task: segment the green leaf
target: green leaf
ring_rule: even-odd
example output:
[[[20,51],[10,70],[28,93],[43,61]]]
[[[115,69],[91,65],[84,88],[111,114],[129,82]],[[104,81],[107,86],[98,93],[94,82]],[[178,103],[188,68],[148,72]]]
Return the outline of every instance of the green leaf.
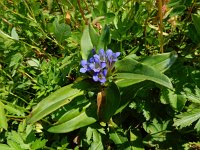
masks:
[[[194,14],[193,13],[192,18],[193,22],[199,36],[200,36],[200,15]]]
[[[116,62],[115,66],[117,70],[117,72],[115,78],[118,79],[116,82],[117,85],[121,87],[127,86],[131,85],[128,82],[129,81],[133,83],[135,83],[140,82],[145,80],[149,80],[164,86],[171,89],[173,88],[171,82],[169,78],[163,74],[151,67],[140,63],[134,60],[129,58],[126,58],[117,62]],[[127,82],[127,84],[127,85],[123,83]],[[122,84],[120,83],[122,80]],[[126,80],[128,81],[123,81]],[[127,67],[124,67],[125,66]]]
[[[6,106],[5,104],[5,108],[9,113],[14,114],[20,116],[25,116],[24,111],[23,113],[23,109],[17,108],[11,104],[7,104]]]
[[[43,149],[41,148],[45,147],[47,140],[43,139],[44,140],[38,139],[35,140],[35,141],[31,143],[31,149],[35,150],[36,149]]]
[[[97,51],[99,51],[101,49],[106,49],[107,46],[110,42],[110,30],[108,26],[106,24],[103,29],[98,42]]]
[[[33,110],[30,115],[28,119],[27,117],[27,122],[29,123],[33,123],[41,119],[59,108],[64,105],[69,103],[70,102],[76,97],[83,94],[83,93],[80,88],[85,88],[83,87],[89,88],[87,87],[92,86],[86,81],[81,81],[74,84],[66,85],[68,86],[63,87],[50,95],[37,104],[37,105]]]
[[[172,11],[170,13],[170,17],[175,16],[182,15],[186,8],[186,6],[184,5],[180,5],[173,7]]]
[[[93,142],[92,142],[90,147],[89,150],[103,150],[104,148],[102,143],[101,136],[96,129],[93,129],[92,132]]]
[[[12,55],[9,67],[11,67],[17,65],[19,62],[23,57],[20,53],[15,53],[17,54]]]
[[[189,24],[188,27],[188,35],[192,40],[194,43],[200,43],[200,34],[196,34],[198,33],[196,28],[195,28],[194,24]],[[197,24],[196,26],[198,26]]]
[[[0,144],[0,149],[3,150],[14,150],[16,149],[12,148],[5,144]]]
[[[93,44],[93,47],[97,48],[98,43],[99,39],[99,35],[98,34],[95,30],[91,24],[89,26],[89,32],[92,44]]]
[[[167,2],[167,6],[170,7],[172,7],[180,4],[178,3],[181,3],[181,0],[170,0],[168,4]]]
[[[195,129],[197,129],[197,131],[200,131],[200,120],[199,122],[200,118],[200,109],[196,108],[198,109],[192,109],[191,111],[185,112],[176,116],[178,118],[174,120],[174,124],[172,125],[176,126],[180,126],[180,128],[182,128],[188,126],[189,126],[193,123],[198,120],[198,121],[195,126]]]
[[[181,111],[185,105],[185,104],[187,100],[188,99],[184,98],[186,97],[180,94],[177,94],[174,92],[168,89],[162,89],[161,96],[161,98],[160,99],[163,104],[170,104],[170,105],[173,109],[177,111]]]
[[[113,115],[114,115],[120,104],[120,99],[121,101],[120,94],[119,90],[116,84],[112,82],[112,83],[108,84],[110,85],[105,89],[105,102],[103,102],[100,112],[100,116],[99,114],[100,120],[101,120],[105,122],[108,122]]]
[[[40,63],[37,59],[33,58],[31,58],[25,62],[27,63],[27,64],[32,67],[39,68],[40,67]]]
[[[62,115],[56,123],[55,125],[63,123],[68,121],[74,118],[79,115],[80,115],[80,113],[85,111],[86,109],[87,108],[92,104],[88,102],[90,101],[86,100],[86,99],[84,95],[80,95],[82,96],[79,96],[75,98],[74,99],[73,101],[66,105],[65,106],[64,108],[66,112]]]
[[[18,143],[15,142],[11,140],[7,140],[8,145],[15,150],[23,150]]]
[[[184,88],[184,96],[186,96],[188,100],[194,103],[196,103],[200,104],[200,90],[197,85],[193,88]]]
[[[7,120],[4,109],[4,105],[0,100],[0,128],[2,128],[6,130],[7,130],[8,126]]]
[[[176,52],[175,51],[173,52],[160,54],[152,56],[149,56],[142,59],[141,62],[142,63],[146,65],[150,66],[157,70],[161,72],[163,72],[170,68],[174,63],[178,56]]]
[[[143,81],[146,79],[139,78],[137,79],[118,79],[115,83],[118,85],[116,86],[122,87],[126,87]]]
[[[149,144],[151,140],[151,142],[154,141],[158,141],[162,142],[166,140],[167,128],[169,124],[169,121],[159,121],[155,119],[154,118],[152,122],[144,122],[143,125],[144,130],[148,133],[150,133],[144,138],[145,144],[146,142],[148,143],[149,141]]]
[[[110,133],[109,136],[110,134],[110,139],[117,145],[117,149],[122,149],[124,150],[131,149],[131,146],[129,142],[127,137],[125,136],[123,131],[122,129],[112,128],[111,129]]]
[[[80,112],[79,113],[79,114],[73,117],[74,118],[68,117],[71,119],[69,119],[65,122],[51,127],[47,130],[50,132],[57,133],[65,133],[73,131],[80,128],[91,124],[95,122],[96,122],[97,119],[96,114],[96,107],[92,106],[90,107],[87,108],[87,109]],[[65,118],[67,117],[65,114]]]
[[[19,39],[19,37],[16,31],[16,29],[17,28],[13,27],[11,33],[11,37],[14,39],[18,41]]]
[[[65,39],[69,37],[71,33],[71,29],[70,26],[64,23],[62,23],[60,24],[58,20],[59,19],[55,19],[54,24],[53,22],[54,28],[54,33],[56,40],[60,43],[62,43]]]
[[[90,36],[89,25],[86,25],[84,29],[83,34],[81,38],[81,54],[83,59],[86,60],[87,60],[89,55],[90,55],[91,51],[94,47],[92,43],[91,37]]]

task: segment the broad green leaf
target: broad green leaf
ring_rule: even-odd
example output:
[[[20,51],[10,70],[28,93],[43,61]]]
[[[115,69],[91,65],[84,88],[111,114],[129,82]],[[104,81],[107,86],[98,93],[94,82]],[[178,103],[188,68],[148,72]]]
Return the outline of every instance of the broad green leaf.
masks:
[[[127,81],[127,82],[130,81],[130,82],[135,84],[136,83],[138,82],[132,82],[132,81],[137,79],[137,81],[141,81],[140,82],[145,80],[149,80],[159,84],[168,88],[172,89],[172,85],[168,77],[164,75],[157,72],[156,72],[153,74],[149,73],[151,74],[145,73],[147,74],[142,74],[126,73],[117,73],[115,78],[118,79],[128,80]],[[120,82],[120,81],[115,82],[121,87]],[[129,83],[125,86],[129,86],[130,85]],[[124,86],[124,83],[123,84]]]
[[[169,7],[173,7],[180,4],[178,3],[181,3],[181,0],[170,0],[168,4],[167,2],[167,6]]]
[[[23,150],[18,143],[15,142],[11,140],[7,140],[8,145],[15,150]]]
[[[118,86],[128,86],[130,85],[128,82],[129,81],[135,83],[140,82],[145,80],[149,80],[164,86],[171,89],[173,88],[170,80],[168,77],[151,67],[138,62],[134,60],[129,58],[125,58],[125,59],[118,61],[115,65],[117,72],[115,78],[118,79],[116,82]],[[127,85],[123,84],[126,82],[123,80],[129,80],[127,81]],[[120,80],[124,82],[121,83],[123,83],[122,85],[120,84]],[[124,67],[125,66],[127,67]]]
[[[95,30],[91,24],[89,26],[89,32],[91,40],[92,43],[94,48],[97,48],[98,43],[99,39],[99,35],[98,34]]]
[[[3,150],[14,150],[16,149],[12,148],[5,144],[0,144],[0,149]]]
[[[186,9],[186,6],[184,5],[179,5],[174,7],[173,7],[172,11],[170,13],[171,18],[173,16],[183,15],[181,14],[183,14],[185,9]]]
[[[200,36],[200,15],[194,14],[193,13],[192,18],[193,22],[199,36]]]
[[[16,31],[16,29],[17,28],[13,27],[11,33],[11,37],[14,39],[18,41],[19,39],[19,37]]]
[[[25,62],[32,67],[39,68],[40,67],[40,63],[37,59],[33,58],[30,59]]]
[[[30,123],[34,123],[39,120],[56,110],[62,106],[69,103],[70,102],[76,97],[83,94],[83,93],[80,88],[90,86],[90,84],[86,81],[80,81],[80,82],[73,84],[68,85],[64,87],[63,87],[50,95],[37,104],[37,105],[33,110],[30,115],[28,119],[27,117],[27,122]]]
[[[56,39],[59,43],[62,43],[65,39],[69,37],[71,33],[71,29],[70,26],[64,23],[62,23],[60,24],[58,20],[59,19],[56,19],[53,24],[54,26],[54,35]]]
[[[89,25],[86,25],[84,29],[83,34],[81,38],[81,54],[83,59],[86,60],[87,60],[89,55],[90,55],[91,51],[94,47],[92,43],[91,37],[90,36]]]
[[[118,88],[115,83],[112,82],[105,90],[105,102],[103,102],[99,115],[100,120],[105,121],[103,122],[108,122],[110,119],[114,114],[118,108],[119,107],[121,98],[120,97],[120,93]]]
[[[6,106],[5,104],[5,108],[9,113],[14,114],[20,116],[25,116],[24,111],[23,113],[23,109],[17,108],[11,104],[7,104]]]
[[[189,24],[188,27],[188,35],[192,40],[194,43],[200,43],[200,34],[196,34],[198,33],[196,28],[195,28],[194,24]],[[196,26],[198,26],[197,24]]]
[[[144,138],[145,142],[149,143],[147,142],[151,141],[155,141],[154,140],[162,142],[166,140],[167,126],[168,128],[169,121],[158,121],[155,119],[154,118],[152,122],[144,122],[143,125],[144,130],[148,133],[150,133]]]
[[[5,109],[4,105],[0,100],[0,128],[2,128],[6,130],[7,130],[8,125],[7,120],[4,109]]]
[[[76,116],[73,118],[71,118],[65,122],[51,127],[47,130],[50,132],[57,133],[65,133],[73,131],[80,128],[91,124],[95,122],[96,122],[97,118],[96,120],[96,107],[90,106],[92,107],[87,108],[86,110],[82,111]]]
[[[14,54],[16,55],[12,55],[9,67],[11,67],[17,65],[22,58],[23,58],[22,54],[18,53]]]
[[[170,68],[177,58],[179,56],[175,53],[177,52],[172,52],[168,53],[165,53],[152,56],[150,56],[143,58],[140,62],[146,65],[153,67],[153,68],[162,72],[163,72]]]
[[[193,87],[195,88],[184,88],[184,96],[186,96],[188,100],[194,103],[196,103],[200,104],[200,88],[199,90],[198,86]]]
[[[200,119],[199,119],[194,128],[199,132],[200,132]]]
[[[97,51],[101,50],[99,49],[104,49],[105,50],[110,41],[110,30],[108,26],[106,24],[103,29],[98,42]]]
[[[180,94],[177,94],[174,92],[168,89],[162,89],[161,96],[161,98],[160,99],[163,104],[170,104],[170,105],[173,109],[177,111],[181,111],[185,105],[185,104],[187,100],[188,99],[184,98],[186,97]]]
[[[56,123],[55,125],[63,123],[68,121],[74,118],[80,114],[80,113],[85,111],[86,109],[87,108],[92,104],[88,102],[88,99],[87,102],[85,98],[82,94],[81,96],[76,97],[73,101],[66,105],[64,109],[65,109],[66,113],[63,114]],[[84,103],[79,103],[82,102]]]
[[[141,82],[145,80],[146,79],[142,79],[141,78],[137,79],[118,79],[115,83],[120,87],[124,87],[128,86]]]
[[[129,142],[127,137],[125,136],[123,131],[122,129],[112,128],[111,128],[110,132],[109,136],[110,134],[110,139],[116,144],[117,148],[117,149],[121,149],[126,150],[131,149],[131,146]]]
[[[174,120],[174,126],[180,126],[180,128],[182,128],[188,126],[189,126],[193,123],[198,120],[198,121],[195,126],[195,129],[196,127],[197,131],[200,131],[200,120],[199,122],[200,118],[200,109],[198,108],[196,109],[194,109],[190,111],[182,113],[176,116],[178,118]]]
[[[93,129],[92,132],[93,142],[92,142],[90,147],[89,150],[104,150],[104,148],[102,142],[100,133],[97,133],[99,132],[95,129]]]
[[[43,139],[36,139],[35,141],[31,143],[31,149],[34,149],[32,150],[37,149],[41,149],[45,147],[47,140],[45,139],[41,140]]]

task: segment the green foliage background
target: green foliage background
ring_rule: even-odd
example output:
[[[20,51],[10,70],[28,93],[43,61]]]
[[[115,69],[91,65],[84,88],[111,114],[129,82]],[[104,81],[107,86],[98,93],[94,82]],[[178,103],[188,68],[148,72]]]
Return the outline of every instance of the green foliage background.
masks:
[[[57,149],[61,150],[70,149],[131,149],[135,150],[146,149],[200,149],[200,55],[200,3],[196,0],[163,0],[162,19],[158,15],[161,10],[158,6],[159,1],[148,0],[47,0],[0,0],[0,7],[0,139],[0,150],[14,150]],[[97,96],[102,86],[79,72],[81,59],[87,59],[93,47],[98,50],[102,48],[111,49],[115,52],[121,52],[119,60],[115,65],[116,71],[105,89],[107,103],[103,109],[100,118],[97,112]],[[160,47],[164,48],[164,53],[160,53]]]

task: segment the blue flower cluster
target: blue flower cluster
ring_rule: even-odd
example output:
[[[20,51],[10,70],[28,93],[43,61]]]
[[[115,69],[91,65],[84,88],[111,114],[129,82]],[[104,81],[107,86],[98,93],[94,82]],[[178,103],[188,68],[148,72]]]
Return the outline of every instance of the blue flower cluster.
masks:
[[[114,64],[117,60],[117,58],[120,54],[120,52],[118,52],[114,53],[111,49],[108,49],[106,52],[102,49],[100,49],[98,54],[94,54],[88,61],[86,60],[82,60],[81,62],[82,68],[80,70],[81,73],[91,72],[93,76],[93,80],[96,82],[101,82],[102,84],[106,82],[106,77],[109,71],[110,72],[112,69]]]

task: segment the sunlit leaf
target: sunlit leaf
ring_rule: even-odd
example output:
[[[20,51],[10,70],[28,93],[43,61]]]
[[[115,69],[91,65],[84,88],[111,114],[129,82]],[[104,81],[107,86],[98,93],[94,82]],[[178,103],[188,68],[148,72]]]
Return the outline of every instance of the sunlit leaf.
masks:
[[[106,49],[106,46],[109,44],[110,40],[110,30],[108,26],[106,24],[105,27],[103,29],[98,42],[97,51],[101,49]]]
[[[6,131],[8,127],[8,125],[7,120],[4,109],[4,105],[0,100],[0,127],[5,129]]]
[[[200,36],[200,15],[194,14],[193,13],[192,18],[193,22],[199,36]]]
[[[39,120],[56,110],[62,106],[69,103],[70,102],[76,97],[83,94],[83,93],[81,90],[82,87],[87,86],[85,87],[89,86],[88,82],[87,82],[82,81],[77,83],[68,85],[64,87],[63,87],[50,95],[38,103],[37,105],[33,110],[30,115],[28,119],[27,117],[27,122],[29,123],[33,123]]]
[[[81,38],[81,54],[83,59],[86,60],[87,60],[89,55],[90,55],[91,51],[94,47],[92,43],[91,37],[90,36],[89,25],[86,25],[84,29],[83,34]]]
[[[80,128],[91,124],[95,122],[96,122],[96,107],[92,107],[94,106],[90,107],[86,110],[83,110],[77,115],[72,118],[70,116],[70,119],[66,120],[67,121],[60,124],[53,126],[48,129],[49,132],[58,133],[65,133],[73,131]],[[64,116],[67,117],[67,116],[68,115]]]
[[[153,68],[162,72],[163,72],[170,68],[174,63],[178,56],[176,53],[177,52],[171,52],[169,53],[165,53],[152,56],[149,56],[142,59],[141,62],[142,63],[149,66],[153,67]]]
[[[135,84],[135,83],[140,82],[145,80],[149,80],[164,86],[171,89],[173,88],[170,80],[167,76],[163,74],[151,67],[138,62],[134,60],[129,58],[125,58],[125,59],[118,61],[115,66],[117,70],[117,72],[115,78],[119,80],[116,81],[117,86],[128,86],[130,85],[128,82],[129,81]],[[127,80],[127,84],[127,85],[124,84],[126,81],[123,80]],[[124,81],[122,83],[122,85],[120,83],[120,81]],[[127,67],[124,67],[125,66]]]
[[[178,118],[174,120],[174,126],[180,126],[180,128],[186,127],[189,126],[193,123],[197,121],[198,119],[198,121],[195,126],[195,129],[196,127],[197,131],[200,131],[200,120],[199,122],[200,118],[200,109],[196,108],[198,109],[194,109],[190,111],[182,113],[176,116]]]
[[[3,150],[14,150],[16,149],[12,148],[5,144],[0,144],[0,149]]]
[[[173,109],[177,111],[181,111],[185,105],[186,101],[187,101],[186,98],[185,96],[184,98],[184,96],[180,94],[176,94],[176,93],[168,89],[162,89],[161,96],[161,102],[164,104],[170,104],[170,105]]]
[[[111,129],[110,134],[110,138],[116,145],[118,149],[122,149],[126,150],[131,149],[131,146],[129,142],[127,137],[125,136],[123,131],[122,129],[112,128]]]
[[[19,40],[19,37],[16,31],[16,29],[17,28],[13,27],[11,33],[11,37],[16,40]]]
[[[71,29],[69,25],[67,25],[64,23],[59,23],[58,19],[56,19],[53,24],[54,26],[54,33],[56,40],[60,43],[62,43],[65,39],[69,37],[71,33]]]

